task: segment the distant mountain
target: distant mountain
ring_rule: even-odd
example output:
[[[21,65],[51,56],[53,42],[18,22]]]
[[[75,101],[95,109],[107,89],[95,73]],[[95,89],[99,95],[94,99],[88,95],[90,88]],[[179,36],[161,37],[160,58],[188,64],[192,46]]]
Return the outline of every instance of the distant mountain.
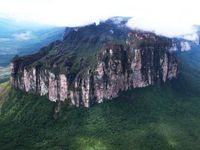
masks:
[[[64,31],[65,28],[61,27],[56,27],[40,25],[24,23],[17,22],[12,20],[0,18],[0,65],[1,67],[6,66],[8,65],[13,56],[17,55],[16,54],[20,55],[29,54],[48,44],[53,41],[62,39]]]

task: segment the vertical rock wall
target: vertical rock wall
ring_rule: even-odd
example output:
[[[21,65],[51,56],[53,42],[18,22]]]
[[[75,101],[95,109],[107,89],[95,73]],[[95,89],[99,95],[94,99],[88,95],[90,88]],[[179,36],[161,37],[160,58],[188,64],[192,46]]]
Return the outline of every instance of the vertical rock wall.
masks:
[[[177,77],[178,67],[176,59],[169,51],[171,47],[170,43],[161,41],[155,36],[143,34],[130,34],[128,40],[125,45],[121,44],[109,44],[102,47],[97,56],[96,61],[96,66],[93,70],[89,67],[78,73],[72,82],[70,82],[66,74],[56,74],[47,69],[42,69],[38,67],[34,67],[22,66],[16,62],[11,64],[12,69],[11,82],[13,86],[28,92],[36,93],[40,95],[46,95],[52,101],[66,101],[73,105],[88,107],[94,103],[100,103],[107,99],[111,99],[118,96],[119,92],[132,88],[140,88],[155,84],[156,83],[165,82],[170,79]]]

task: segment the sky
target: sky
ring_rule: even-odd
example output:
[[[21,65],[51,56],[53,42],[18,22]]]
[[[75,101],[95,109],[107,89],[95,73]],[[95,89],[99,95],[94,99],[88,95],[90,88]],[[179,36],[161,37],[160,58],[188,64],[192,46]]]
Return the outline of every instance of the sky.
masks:
[[[79,26],[84,25],[106,19],[113,16],[127,16],[132,18],[128,23],[129,27],[140,29],[156,32],[158,34],[165,35],[170,37],[175,36],[187,35],[189,37],[193,37],[189,34],[194,34],[196,30],[193,25],[200,25],[200,13],[199,4],[198,0],[131,0],[0,0],[0,18],[12,18],[18,21],[24,21],[59,26]]]

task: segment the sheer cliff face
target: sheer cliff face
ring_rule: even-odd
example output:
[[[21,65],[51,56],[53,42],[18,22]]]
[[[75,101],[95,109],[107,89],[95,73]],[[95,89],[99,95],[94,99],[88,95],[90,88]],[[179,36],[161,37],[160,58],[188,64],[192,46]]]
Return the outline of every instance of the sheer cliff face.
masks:
[[[58,68],[60,67],[59,63],[52,62],[52,64],[43,65],[37,61],[46,60],[46,56],[42,53],[38,59],[31,62],[33,56],[29,56],[29,58],[24,60],[19,58],[14,61],[11,66],[12,68],[11,82],[14,87],[21,89],[27,92],[35,93],[41,95],[46,95],[52,101],[66,101],[72,105],[88,107],[95,103],[100,103],[118,96],[121,91],[125,91],[132,88],[140,88],[155,84],[156,83],[163,83],[173,78],[177,78],[177,63],[176,59],[170,51],[173,42],[168,38],[157,36],[151,33],[135,31],[131,31],[126,34],[124,41],[120,43],[114,41],[102,44],[98,49],[97,53],[94,56],[93,64],[90,63],[83,68],[81,60],[78,63],[80,67],[76,72],[70,70],[73,65],[67,62],[62,66],[65,71],[55,71],[51,68]],[[64,47],[66,40],[61,45],[55,44],[56,49],[60,55],[60,50],[58,51],[59,47]],[[55,55],[49,55],[52,57],[58,59]],[[71,63],[77,63],[72,61]],[[52,53],[51,51],[47,53]]]

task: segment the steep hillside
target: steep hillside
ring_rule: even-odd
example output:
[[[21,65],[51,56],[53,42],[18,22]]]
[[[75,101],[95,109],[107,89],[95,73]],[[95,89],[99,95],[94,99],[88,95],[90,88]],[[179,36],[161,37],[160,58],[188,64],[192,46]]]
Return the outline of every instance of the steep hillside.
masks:
[[[200,71],[200,49],[177,54],[178,61],[180,68],[180,76],[177,80],[173,80],[162,86],[153,86],[141,89],[136,89],[123,93],[113,101],[108,101],[94,106],[89,109],[83,108],[76,108],[67,104],[62,106],[60,113],[54,115],[55,104],[47,100],[47,98],[24,93],[20,91],[8,90],[9,95],[4,97],[4,102],[1,109],[0,122],[0,144],[1,150],[13,149],[17,150],[28,149],[47,149],[56,150],[60,149],[67,150],[120,150],[124,149],[129,150],[192,150],[200,150],[200,132],[200,122],[199,118],[200,114],[200,83],[199,75]]]

